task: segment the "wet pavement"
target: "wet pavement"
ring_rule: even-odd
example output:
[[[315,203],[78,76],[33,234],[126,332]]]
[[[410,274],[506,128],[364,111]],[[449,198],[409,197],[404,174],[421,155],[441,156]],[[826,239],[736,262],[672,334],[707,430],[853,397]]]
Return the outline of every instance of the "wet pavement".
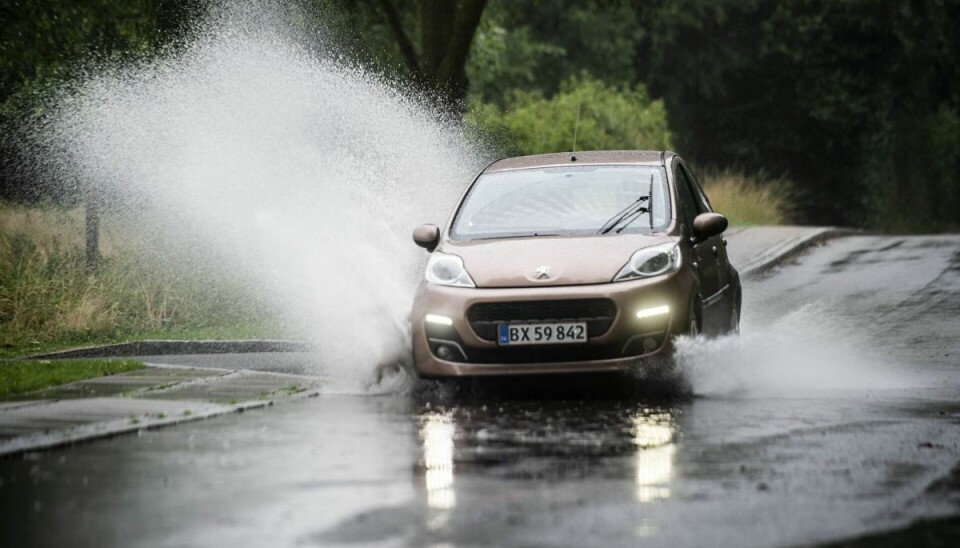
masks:
[[[487,546],[784,546],[817,544],[902,528],[913,522],[960,515],[960,237],[899,238],[858,236],[832,240],[745,284],[744,332],[741,337],[681,345],[680,374],[648,382],[610,376],[408,387],[397,381],[368,390],[372,370],[334,382],[322,396],[273,407],[0,461],[0,546]],[[265,369],[314,374],[326,369],[307,355],[291,355],[282,363],[264,354],[235,357]],[[237,366],[230,356],[155,358],[207,367]]]

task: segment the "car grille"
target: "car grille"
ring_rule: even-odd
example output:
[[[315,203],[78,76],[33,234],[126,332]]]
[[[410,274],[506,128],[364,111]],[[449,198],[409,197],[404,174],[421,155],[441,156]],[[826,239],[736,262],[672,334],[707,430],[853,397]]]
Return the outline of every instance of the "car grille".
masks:
[[[476,303],[467,312],[467,319],[477,336],[488,341],[497,341],[497,324],[511,322],[540,322],[585,321],[587,325],[588,337],[594,337],[602,335],[610,328],[617,314],[617,309],[613,300],[602,298],[592,299],[554,300],[540,301],[521,301],[490,303]]]

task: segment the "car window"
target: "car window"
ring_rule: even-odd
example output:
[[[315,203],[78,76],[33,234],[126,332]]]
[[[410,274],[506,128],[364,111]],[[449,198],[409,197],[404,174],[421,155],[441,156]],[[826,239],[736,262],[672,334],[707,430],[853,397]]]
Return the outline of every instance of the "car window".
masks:
[[[676,183],[678,194],[678,198],[680,209],[683,215],[683,221],[687,228],[691,229],[693,224],[693,220],[698,213],[697,201],[694,197],[689,180],[682,166],[678,165],[676,171]]]
[[[681,165],[683,171],[688,176],[688,180],[691,184],[691,190],[697,199],[697,208],[700,213],[713,212],[712,207],[706,194],[703,190],[698,180],[691,170],[685,165]]]
[[[671,219],[669,194],[664,171],[660,166],[636,166],[602,165],[534,168],[483,174],[475,183],[461,204],[451,228],[451,237],[460,240],[523,236],[594,234],[612,226],[619,233],[663,231]]]

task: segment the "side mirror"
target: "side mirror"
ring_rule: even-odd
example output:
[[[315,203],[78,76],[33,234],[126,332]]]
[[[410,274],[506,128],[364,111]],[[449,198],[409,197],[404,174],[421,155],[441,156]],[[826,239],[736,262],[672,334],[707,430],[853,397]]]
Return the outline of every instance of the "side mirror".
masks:
[[[693,235],[698,240],[704,240],[720,234],[726,230],[728,226],[728,220],[723,215],[715,213],[702,213],[693,219]]]
[[[431,252],[436,248],[439,243],[440,237],[440,230],[438,226],[431,224],[424,224],[417,227],[413,232],[413,240],[418,246],[422,247]]]

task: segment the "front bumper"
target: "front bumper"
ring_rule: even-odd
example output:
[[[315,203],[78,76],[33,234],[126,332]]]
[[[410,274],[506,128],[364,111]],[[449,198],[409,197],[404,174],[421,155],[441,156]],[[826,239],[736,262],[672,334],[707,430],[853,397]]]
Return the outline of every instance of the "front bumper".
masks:
[[[503,288],[458,288],[422,283],[417,292],[411,317],[415,366],[419,375],[430,377],[574,373],[614,371],[627,371],[650,357],[670,353],[672,336],[688,327],[691,297],[694,293],[694,281],[682,271],[651,279],[578,286]],[[491,321],[477,322],[477,314],[467,314],[476,305],[486,306],[493,303],[527,305],[507,308],[529,310],[534,315],[539,307],[543,312],[537,319],[501,318],[503,322],[574,321],[588,319],[570,316],[569,307],[557,304],[608,300],[614,305],[611,319],[590,321],[589,339],[586,343],[519,346],[501,346],[488,334]],[[642,319],[636,317],[636,310],[669,306],[669,313]],[[449,326],[426,321],[427,314],[451,319]],[[565,317],[553,317],[549,314],[565,314]]]

